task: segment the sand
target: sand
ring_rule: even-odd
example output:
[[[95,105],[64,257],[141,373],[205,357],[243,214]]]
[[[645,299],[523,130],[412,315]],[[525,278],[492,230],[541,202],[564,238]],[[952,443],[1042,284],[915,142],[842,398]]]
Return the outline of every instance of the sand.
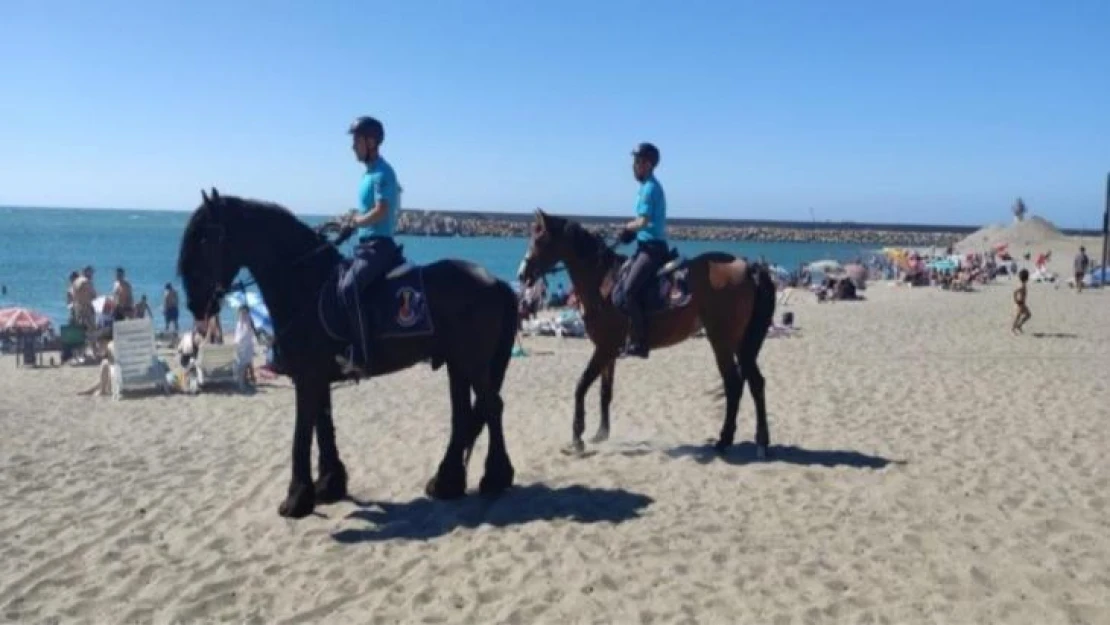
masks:
[[[572,390],[589,352],[582,340],[527,339],[530,356],[514,360],[508,376],[505,425],[519,485],[497,501],[428,502],[420,494],[446,443],[448,406],[445,374],[423,367],[335,391],[339,443],[356,501],[318,508],[320,515],[293,522],[276,516],[290,471],[292,391],[285,383],[263,386],[253,397],[220,393],[112,399],[74,396],[95,380],[94,368],[16,369],[5,355],[0,391],[0,621],[25,623],[296,623],[1029,623],[1110,623],[1110,516],[1109,292],[1075,292],[1047,284],[1031,285],[1028,335],[1010,336],[1010,282],[966,294],[872,284],[863,303],[817,304],[804,292],[791,300],[801,335],[768,340],[762,360],[768,389],[773,458],[755,462],[750,442],[755,426],[749,397],[741,405],[740,447],[718,459],[704,445],[720,428],[722,404],[710,393],[718,382],[707,344],[701,338],[618,367],[612,440],[582,459],[559,453],[571,434]],[[597,424],[597,388],[588,398],[588,436]],[[471,488],[480,476],[484,442],[472,463]]]

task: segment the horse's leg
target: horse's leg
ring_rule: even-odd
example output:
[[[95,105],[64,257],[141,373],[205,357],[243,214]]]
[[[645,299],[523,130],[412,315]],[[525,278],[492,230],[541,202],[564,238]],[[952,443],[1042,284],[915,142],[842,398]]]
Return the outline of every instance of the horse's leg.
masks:
[[[603,367],[600,374],[601,378],[600,395],[600,422],[598,430],[591,440],[592,443],[599,443],[608,440],[610,433],[610,405],[612,400],[615,369],[616,361],[610,361],[607,365]]]
[[[340,460],[335,439],[335,432],[332,411],[332,398],[330,387],[324,395],[323,408],[318,417],[315,428],[318,451],[318,478],[314,485],[316,501],[323,504],[332,503],[345,499],[348,495],[348,476],[344,465]]]
[[[493,495],[501,493],[513,484],[515,471],[507,452],[502,423],[502,416],[504,405],[499,393],[490,387],[478,386],[475,390],[477,397],[474,409],[489,428],[489,444],[484,473],[479,485],[479,492],[484,495]]]
[[[743,378],[748,383],[755,406],[756,418],[756,450],[757,458],[762,459],[766,457],[769,446],[769,429],[766,416],[765,393],[765,381],[757,361],[760,352],[766,336],[766,330],[761,332],[750,328],[742,340],[737,355],[740,371]]]
[[[573,436],[571,446],[572,452],[581,453],[585,448],[582,438],[585,428],[585,397],[590,387],[597,378],[601,372],[604,359],[596,346],[594,351],[585,369],[578,380],[575,390],[575,402],[573,424]]]
[[[715,445],[716,449],[720,452],[724,452],[733,444],[735,435],[737,414],[743,388],[743,379],[737,365],[737,360],[731,348],[714,342],[712,345],[718,369],[723,381],[726,398],[725,419],[719,438]]]
[[[756,427],[756,452],[757,458],[762,459],[766,457],[769,446],[769,428],[766,415],[765,394],[765,381],[754,355],[749,357],[741,356],[740,361],[740,366],[744,379],[748,382],[755,408],[757,422]]]
[[[452,406],[450,439],[447,449],[435,475],[427,482],[425,491],[428,496],[437,499],[451,499],[464,496],[466,489],[466,472],[464,457],[471,441],[473,432],[481,430],[472,423],[477,417],[471,407],[471,391],[470,384],[456,365],[448,363],[448,371],[451,407]]]
[[[312,513],[315,506],[315,493],[311,477],[311,449],[313,429],[317,417],[321,411],[323,395],[330,391],[326,380],[314,378],[306,379],[301,377],[294,380],[295,388],[296,417],[292,449],[292,476],[286,499],[279,507],[279,514],[284,517],[301,518]]]

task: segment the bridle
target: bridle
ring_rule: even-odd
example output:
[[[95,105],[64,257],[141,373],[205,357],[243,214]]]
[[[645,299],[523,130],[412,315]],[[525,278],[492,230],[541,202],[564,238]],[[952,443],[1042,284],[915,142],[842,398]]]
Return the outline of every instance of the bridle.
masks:
[[[605,253],[614,253],[616,248],[622,244],[619,239],[615,240],[611,243],[606,243],[604,236],[589,233],[602,245],[604,251],[598,254],[598,261],[599,265],[603,263]],[[564,262],[557,261],[548,270],[534,273],[533,280],[543,278],[555,274],[568,272]],[[530,263],[534,263],[533,249],[535,240],[531,239],[529,244],[529,248],[521,262],[521,266],[518,274],[524,274],[524,268],[529,266]]]
[[[249,279],[236,281],[224,287],[220,280],[223,275],[223,250],[226,240],[226,230],[222,224],[206,224],[204,234],[201,239],[201,253],[205,258],[205,262],[210,265],[210,280],[215,286],[204,308],[203,318],[207,321],[218,306],[219,300],[233,292],[239,291],[246,301],[246,288],[257,284],[257,280],[253,275]],[[337,248],[347,241],[355,232],[354,228],[339,220],[329,220],[314,229],[318,238],[322,239],[320,244],[296,258],[290,263],[290,267],[296,267],[306,262],[324,251]],[[306,313],[303,308],[284,328],[275,327],[275,342],[291,328]],[[328,240],[327,235],[333,232],[337,234],[335,240]]]

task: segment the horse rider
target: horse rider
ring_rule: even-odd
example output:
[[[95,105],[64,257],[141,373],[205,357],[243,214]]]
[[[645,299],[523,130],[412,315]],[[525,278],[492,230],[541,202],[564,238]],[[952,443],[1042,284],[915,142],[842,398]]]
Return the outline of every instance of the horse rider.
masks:
[[[346,362],[341,362],[347,370],[370,371],[369,343],[371,338],[365,324],[360,296],[394,264],[398,249],[393,238],[399,212],[399,187],[394,169],[380,154],[380,147],[384,139],[384,128],[381,122],[373,117],[361,116],[353,121],[348,131],[352,136],[352,148],[358,161],[365,164],[366,169],[360,184],[358,209],[343,219],[346,226],[357,228],[358,239],[350,266],[339,280],[339,294],[351,321],[352,344],[348,349]]]
[[[636,217],[625,225],[618,238],[622,244],[637,242],[637,247],[625,285],[625,311],[630,317],[630,338],[621,355],[647,358],[649,351],[647,320],[644,310],[644,290],[658,270],[667,262],[668,250],[665,238],[666,232],[666,202],[664,190],[653,173],[661,160],[658,148],[650,143],[640,143],[632,153],[634,178],[640,183],[636,206]]]

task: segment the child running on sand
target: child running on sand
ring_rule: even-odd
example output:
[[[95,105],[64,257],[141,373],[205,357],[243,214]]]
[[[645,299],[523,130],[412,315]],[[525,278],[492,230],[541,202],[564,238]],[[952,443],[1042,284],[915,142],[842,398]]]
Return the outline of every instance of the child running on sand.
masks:
[[[1023,333],[1022,327],[1031,317],[1031,313],[1026,303],[1027,297],[1027,283],[1029,276],[1027,269],[1021,269],[1018,275],[1021,286],[1014,291],[1013,299],[1017,307],[1017,312],[1012,327],[1012,331],[1015,335]]]

